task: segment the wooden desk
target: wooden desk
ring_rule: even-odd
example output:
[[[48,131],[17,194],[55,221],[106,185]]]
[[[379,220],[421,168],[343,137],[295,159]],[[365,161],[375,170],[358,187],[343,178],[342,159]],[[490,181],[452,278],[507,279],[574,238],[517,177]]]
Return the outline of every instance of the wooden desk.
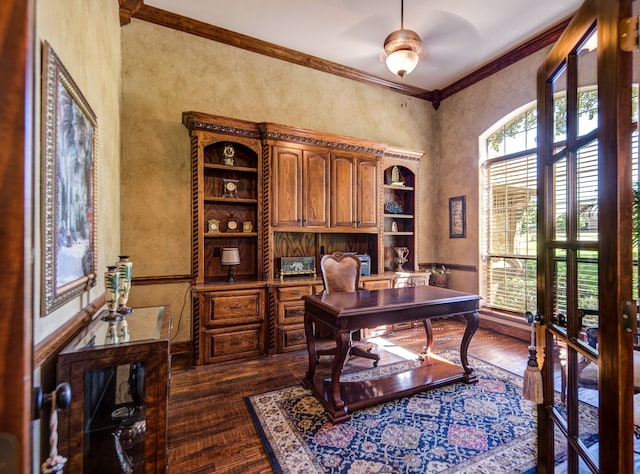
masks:
[[[467,350],[470,342],[479,325],[479,296],[431,286],[410,287],[375,290],[365,290],[348,293],[335,293],[304,296],[305,306],[304,324],[309,356],[309,367],[303,382],[322,403],[334,423],[344,422],[350,418],[349,411],[372,405],[454,382],[475,383],[477,379],[473,368],[468,365]],[[420,320],[424,321],[428,354],[432,346],[431,319],[451,316],[463,314],[467,322],[460,349],[461,366],[427,355],[421,365],[411,370],[376,380],[352,382],[340,382],[340,376],[350,345],[350,334],[353,330]],[[330,380],[315,377],[316,361],[315,337],[313,327],[314,323],[320,323],[333,329],[337,346],[337,351],[333,361]]]

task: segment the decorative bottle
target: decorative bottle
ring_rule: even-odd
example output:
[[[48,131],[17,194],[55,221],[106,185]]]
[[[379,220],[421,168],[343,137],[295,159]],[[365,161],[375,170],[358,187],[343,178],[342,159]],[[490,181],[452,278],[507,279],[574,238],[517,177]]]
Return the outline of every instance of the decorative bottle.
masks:
[[[132,273],[132,267],[133,263],[129,260],[129,256],[119,256],[119,260],[116,265],[119,273],[119,294],[118,301],[119,305],[118,312],[125,315],[131,313],[132,309],[127,306],[127,303],[131,287]]]
[[[105,282],[105,295],[107,308],[110,312],[109,317],[114,319],[117,315],[119,292],[119,288],[120,276],[117,268],[114,264],[113,266],[107,266],[107,270],[104,274]]]

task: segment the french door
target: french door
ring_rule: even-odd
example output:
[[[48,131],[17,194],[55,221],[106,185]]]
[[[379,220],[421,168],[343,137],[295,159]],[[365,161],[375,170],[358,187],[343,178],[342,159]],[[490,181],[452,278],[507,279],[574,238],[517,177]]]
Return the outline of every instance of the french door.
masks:
[[[3,119],[0,129],[0,174],[0,220],[4,223],[0,234],[0,246],[4,251],[2,284],[0,288],[0,299],[3,303],[0,313],[0,401],[0,471],[24,474],[32,472],[31,411],[32,336],[31,285],[31,270],[28,255],[32,254],[31,206],[32,202],[32,169],[33,71],[33,52],[34,0],[2,0],[0,4],[0,81],[0,115]]]
[[[586,0],[549,53],[538,72],[538,308],[542,323],[538,335],[539,349],[544,349],[544,402],[539,407],[538,472],[633,473],[633,336],[636,320],[636,305],[632,298],[632,263],[631,92],[631,54],[622,52],[619,46],[620,19],[631,16],[631,0]],[[597,84],[597,90],[585,91],[585,84]]]

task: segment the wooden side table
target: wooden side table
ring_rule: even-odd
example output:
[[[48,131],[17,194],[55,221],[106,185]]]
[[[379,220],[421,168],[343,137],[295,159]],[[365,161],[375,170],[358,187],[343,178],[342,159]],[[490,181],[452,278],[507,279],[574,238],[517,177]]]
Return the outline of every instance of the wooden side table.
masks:
[[[170,342],[171,316],[167,306],[133,308],[134,312],[119,321],[106,321],[98,317],[63,349],[58,356],[57,381],[71,384],[72,400],[69,409],[59,412],[59,453],[68,458],[65,473],[110,472],[127,472],[125,467],[130,467],[134,473],[165,473],[167,466],[167,421],[170,367]]]

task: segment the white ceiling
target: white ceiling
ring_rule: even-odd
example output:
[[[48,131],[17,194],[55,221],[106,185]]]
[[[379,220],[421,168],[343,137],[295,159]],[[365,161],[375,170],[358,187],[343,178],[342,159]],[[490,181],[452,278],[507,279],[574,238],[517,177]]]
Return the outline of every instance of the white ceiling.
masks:
[[[388,71],[384,62],[383,44],[387,35],[400,27],[401,0],[145,0],[144,4],[161,9],[369,73],[387,80],[403,82]],[[422,38],[424,56],[415,70],[403,79],[406,84],[426,90],[442,89],[569,17],[578,9],[583,0],[404,0],[404,26],[417,32]]]

